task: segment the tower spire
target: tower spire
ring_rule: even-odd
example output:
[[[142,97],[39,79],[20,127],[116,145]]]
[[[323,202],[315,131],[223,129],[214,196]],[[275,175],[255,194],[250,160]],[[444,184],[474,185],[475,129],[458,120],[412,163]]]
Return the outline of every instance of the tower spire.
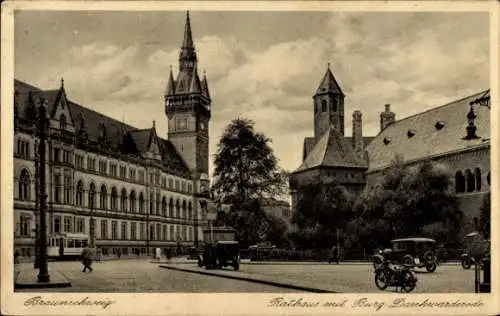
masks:
[[[189,10],[186,15],[186,21],[184,33],[184,37],[179,58],[179,69],[181,72],[186,71],[190,73],[195,67],[197,63],[197,58],[193,41],[191,28],[190,21]]]
[[[182,48],[193,48],[194,50],[194,44],[193,44],[191,28],[190,22],[190,18],[189,11],[187,11],[186,17],[186,21],[184,33],[184,39],[183,41]]]
[[[171,95],[175,94],[175,83],[173,77],[172,66],[170,66],[169,76],[167,85],[166,94],[167,95]]]

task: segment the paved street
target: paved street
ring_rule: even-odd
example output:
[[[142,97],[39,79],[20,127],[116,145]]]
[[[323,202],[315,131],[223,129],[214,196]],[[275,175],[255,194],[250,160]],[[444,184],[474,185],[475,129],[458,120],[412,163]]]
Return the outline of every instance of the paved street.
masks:
[[[105,261],[93,264],[94,271],[90,273],[83,273],[81,263],[76,261],[70,262],[49,262],[50,269],[57,269],[72,282],[72,287],[62,288],[19,290],[15,291],[24,292],[28,291],[35,292],[298,292],[293,290],[242,281],[227,279],[211,276],[206,276],[183,272],[160,269],[157,264],[152,264],[148,259],[128,259],[122,260]],[[33,263],[20,263],[32,269]]]
[[[145,259],[131,259],[108,261],[94,264],[94,271],[90,273],[81,273],[82,265],[78,262],[60,262],[50,263],[51,269],[56,269],[65,275],[73,283],[71,288],[49,289],[44,291],[79,292],[298,292],[294,290],[214,276],[201,275],[194,273],[163,269]],[[368,264],[360,264],[346,263],[339,265],[329,265],[325,263],[281,264],[243,263],[239,272],[234,272],[229,269],[222,272],[227,274],[246,275],[261,277],[285,283],[306,283],[325,288],[332,288],[342,292],[381,292],[375,287],[373,279],[374,275],[372,266]],[[416,275],[418,279],[417,287],[414,292],[419,293],[474,292],[474,270],[464,270],[458,265],[440,265],[435,273],[428,273],[419,269]],[[173,264],[179,267],[200,270],[193,261]]]
[[[368,264],[350,264],[330,265],[326,264],[301,264],[297,265],[281,264],[268,265],[256,264],[250,264],[242,265],[241,271],[247,273],[271,276],[278,278],[290,280],[299,280],[305,278],[310,282],[317,284],[327,284],[338,288],[344,292],[380,292],[376,287],[374,283],[374,278],[373,267]],[[447,265],[449,264],[439,265],[435,273],[428,273],[423,269],[417,269],[416,276],[418,280],[417,287],[414,292],[418,293],[469,292],[474,292],[474,270],[463,270],[459,264]]]

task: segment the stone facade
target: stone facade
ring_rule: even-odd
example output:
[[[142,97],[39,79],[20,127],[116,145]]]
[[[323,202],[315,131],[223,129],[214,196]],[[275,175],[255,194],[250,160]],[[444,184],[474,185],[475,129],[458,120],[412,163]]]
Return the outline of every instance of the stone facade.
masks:
[[[180,56],[181,69],[178,78],[184,77],[182,63],[193,62],[187,66],[190,73],[189,80],[194,75],[198,81],[184,90],[180,89],[165,92],[165,104],[169,125],[168,140],[157,136],[154,121],[151,128],[139,130],[70,101],[65,91],[63,80],[58,90],[43,90],[20,81],[15,80],[14,189],[14,247],[24,256],[33,256],[38,216],[37,176],[37,144],[39,140],[35,135],[35,127],[37,108],[42,101],[47,103],[50,124],[46,160],[46,193],[48,197],[47,235],[59,233],[82,233],[90,235],[92,218],[96,245],[106,254],[113,254],[119,249],[123,254],[144,253],[152,247],[190,247],[203,239],[202,231],[206,223],[206,208],[209,197],[208,158],[208,127],[210,119],[210,101],[206,76],[200,82],[196,69],[196,55],[192,43],[190,23],[188,13],[184,41]],[[190,50],[187,58],[185,50]]]

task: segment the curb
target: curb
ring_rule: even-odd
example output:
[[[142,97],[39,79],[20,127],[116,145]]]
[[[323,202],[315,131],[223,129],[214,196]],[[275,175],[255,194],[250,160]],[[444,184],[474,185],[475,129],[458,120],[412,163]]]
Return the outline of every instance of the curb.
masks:
[[[205,271],[199,271],[170,266],[164,265],[159,265],[160,268],[185,272],[193,273],[202,275],[206,275],[220,277],[237,280],[268,285],[284,288],[286,288],[303,291],[309,292],[320,293],[338,293],[338,292],[321,289],[305,286],[283,283],[274,281],[252,278],[241,276],[226,275]]]
[[[14,285],[14,289],[31,289],[52,288],[57,288],[72,287],[71,282],[67,281],[69,282],[46,283],[19,283],[15,282]]]

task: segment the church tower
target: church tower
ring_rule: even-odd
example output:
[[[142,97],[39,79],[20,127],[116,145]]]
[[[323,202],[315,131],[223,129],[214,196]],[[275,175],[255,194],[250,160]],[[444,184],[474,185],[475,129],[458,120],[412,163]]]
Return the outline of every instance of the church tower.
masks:
[[[313,98],[314,102],[314,134],[315,142],[327,131],[330,125],[332,125],[344,136],[344,95],[333,74],[330,69],[330,64],[328,64],[328,68]]]
[[[169,75],[165,96],[165,109],[168,120],[168,138],[176,148],[185,161],[190,169],[198,176],[202,174],[208,175],[209,171],[209,123],[211,115],[211,102],[206,75],[200,80],[197,67],[197,57],[192,37],[189,12],[187,12],[183,43],[181,49],[179,56],[179,72],[175,80],[171,68]]]

